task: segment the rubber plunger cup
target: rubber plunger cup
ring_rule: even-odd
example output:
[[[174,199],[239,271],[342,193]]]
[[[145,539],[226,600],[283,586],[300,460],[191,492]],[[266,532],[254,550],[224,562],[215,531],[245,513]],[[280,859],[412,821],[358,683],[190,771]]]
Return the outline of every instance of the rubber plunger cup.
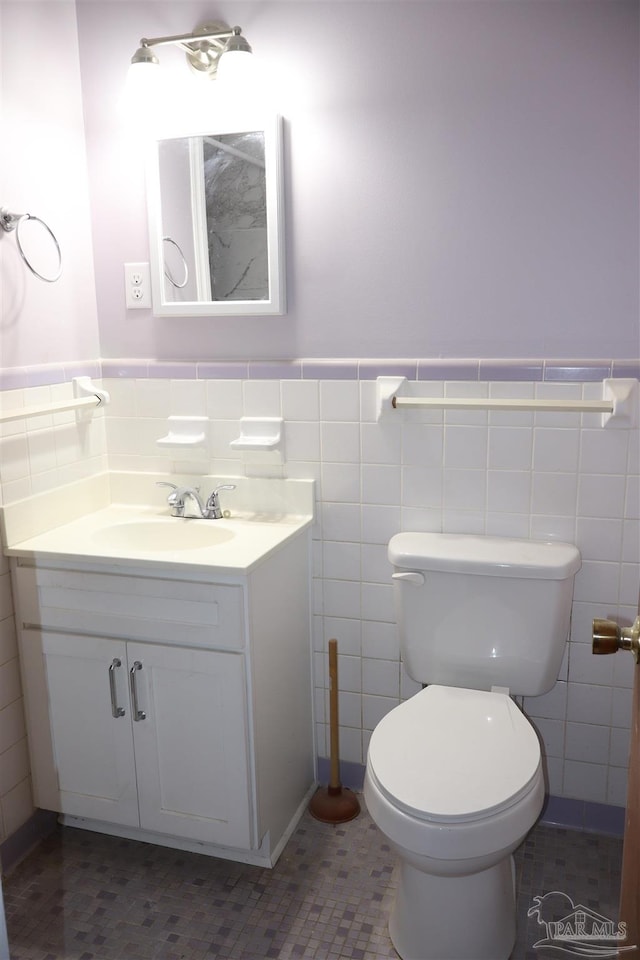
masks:
[[[360,813],[360,804],[354,792],[341,786],[339,776],[339,744],[337,642],[333,638],[329,643],[330,709],[330,779],[327,787],[319,787],[309,803],[309,811],[315,819],[329,823],[340,823],[352,820]]]

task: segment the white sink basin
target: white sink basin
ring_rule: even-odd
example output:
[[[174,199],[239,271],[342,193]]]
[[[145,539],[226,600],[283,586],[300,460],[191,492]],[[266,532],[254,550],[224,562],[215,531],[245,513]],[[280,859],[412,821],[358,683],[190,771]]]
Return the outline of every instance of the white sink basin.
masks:
[[[103,503],[110,490],[103,480],[80,481],[64,494],[46,493],[0,508],[0,522],[7,556],[24,557],[38,563],[59,562],[81,564],[84,570],[92,563],[114,567],[120,572],[127,566],[144,567],[155,575],[164,571],[180,576],[187,571],[215,583],[220,574],[247,574],[288,541],[310,526],[313,520],[313,481],[255,481],[237,477],[233,516],[215,520],[176,518],[169,515],[167,507],[135,503]],[[127,485],[133,485],[134,490],[147,490],[149,480],[127,475]],[[68,503],[75,504],[76,500],[85,508],[74,517],[64,519]],[[124,481],[119,477],[114,482],[116,487]],[[213,488],[213,478],[207,488]]]
[[[235,532],[227,527],[218,526],[218,521],[206,520],[195,520],[159,517],[154,518],[121,522],[96,530],[90,534],[91,540],[98,549],[121,550],[126,553],[139,550],[168,552],[210,548],[233,539]]]

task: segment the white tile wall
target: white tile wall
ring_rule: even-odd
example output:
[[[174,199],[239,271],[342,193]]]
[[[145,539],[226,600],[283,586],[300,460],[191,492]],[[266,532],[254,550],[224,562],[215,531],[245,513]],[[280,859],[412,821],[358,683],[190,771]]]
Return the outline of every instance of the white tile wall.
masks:
[[[91,413],[68,411],[60,413],[7,422],[0,424],[0,502],[8,503],[82,478],[107,469],[105,419],[102,412]],[[26,406],[37,406],[66,401],[73,398],[72,383],[66,383],[26,389],[4,391],[1,395],[2,409],[8,411]]]
[[[578,543],[583,555],[583,569],[577,576],[570,643],[555,688],[543,697],[525,699],[523,707],[538,730],[544,746],[550,788],[553,794],[617,804],[624,804],[632,671],[628,657],[594,657],[590,650],[591,620],[596,615],[631,624],[637,612],[640,575],[640,525],[639,448],[637,432],[600,428],[594,415],[549,413],[460,411],[451,412],[401,411],[392,422],[376,424],[374,381],[232,380],[205,381],[116,379],[104,381],[113,398],[106,417],[78,429],[72,413],[61,423],[15,424],[0,437],[0,489],[6,502],[104,466],[119,470],[183,472],[187,470],[233,475],[258,469],[228,445],[238,434],[241,415],[284,416],[287,462],[275,471],[293,477],[314,477],[318,482],[318,520],[314,529],[314,669],[317,741],[321,757],[328,748],[326,643],[333,636],[339,643],[341,758],[364,764],[370,732],[383,715],[420,687],[405,674],[400,662],[386,552],[387,539],[400,529],[484,532],[496,535],[565,539]],[[594,384],[477,382],[412,384],[421,394],[566,397],[594,396]],[[206,450],[191,465],[175,461],[154,441],[167,433],[166,416],[176,414],[207,415],[211,421]],[[8,715],[16,734],[7,734],[7,752],[21,742],[15,714]],[[7,758],[7,772],[23,770],[19,748]],[[2,401],[25,402],[26,391],[11,391]],[[2,739],[0,735],[0,786],[4,789]]]
[[[95,413],[89,417],[83,411],[79,417],[72,411],[0,424],[0,503],[8,503],[107,469],[105,419],[102,413]],[[15,831],[33,814],[33,805],[24,716],[9,569],[6,559],[0,555],[0,842]],[[71,382],[34,388],[5,391],[0,395],[2,410],[62,402],[74,397]]]

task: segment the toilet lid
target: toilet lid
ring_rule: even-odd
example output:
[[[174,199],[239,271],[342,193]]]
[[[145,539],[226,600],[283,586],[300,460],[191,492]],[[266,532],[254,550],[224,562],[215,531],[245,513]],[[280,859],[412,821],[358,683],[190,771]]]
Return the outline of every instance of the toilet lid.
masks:
[[[447,822],[482,819],[512,805],[529,791],[540,767],[540,747],[535,731],[516,705],[506,694],[432,685],[400,705],[384,717],[373,732],[369,746],[368,767],[378,787],[391,803],[418,818]]]

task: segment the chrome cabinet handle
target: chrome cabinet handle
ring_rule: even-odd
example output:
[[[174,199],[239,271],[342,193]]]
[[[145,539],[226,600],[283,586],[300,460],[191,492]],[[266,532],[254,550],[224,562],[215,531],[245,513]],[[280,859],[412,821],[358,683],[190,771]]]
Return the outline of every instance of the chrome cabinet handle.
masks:
[[[140,721],[146,719],[146,713],[142,710],[139,709],[138,703],[136,679],[135,675],[137,671],[142,670],[143,665],[140,661],[136,660],[133,664],[129,671],[132,706],[133,717],[134,721]]]
[[[125,715],[125,711],[123,707],[118,706],[117,701],[117,694],[115,680],[115,670],[122,666],[120,658],[114,658],[109,667],[109,683],[111,703],[112,715],[115,718],[123,717]]]

